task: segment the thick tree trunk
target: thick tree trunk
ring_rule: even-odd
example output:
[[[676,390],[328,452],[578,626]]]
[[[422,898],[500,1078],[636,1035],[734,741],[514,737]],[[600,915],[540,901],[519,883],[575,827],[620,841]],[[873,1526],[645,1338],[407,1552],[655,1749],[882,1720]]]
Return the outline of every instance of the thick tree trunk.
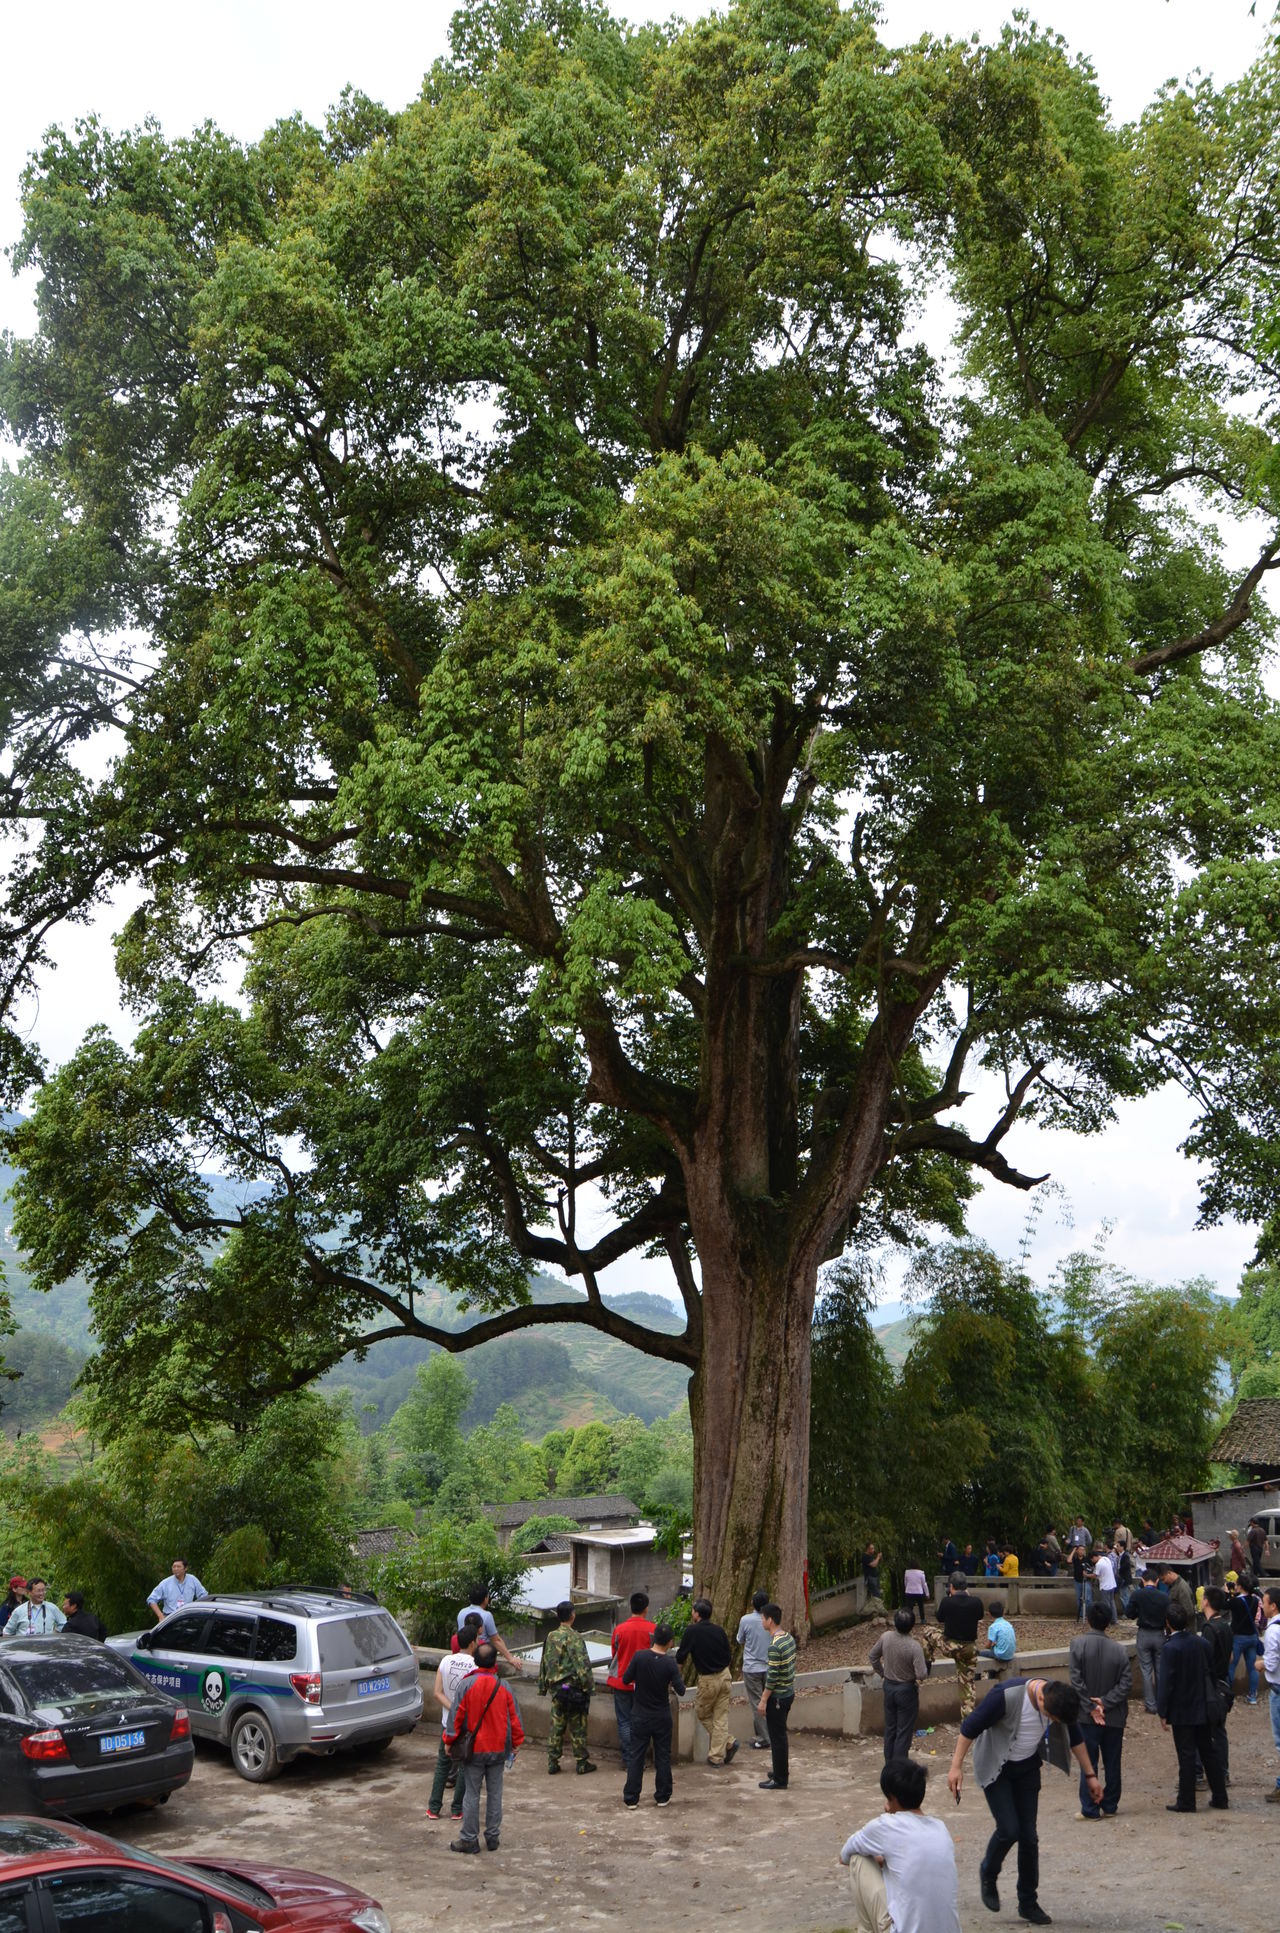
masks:
[[[817,1264],[743,1270],[740,1264],[702,1252],[703,1324],[701,1359],[690,1388],[694,1440],[694,1591],[711,1599],[716,1617],[733,1632],[755,1589],[768,1589],[781,1605],[787,1624],[803,1636],[806,1630],[804,1587],[807,1535],[811,1331]]]

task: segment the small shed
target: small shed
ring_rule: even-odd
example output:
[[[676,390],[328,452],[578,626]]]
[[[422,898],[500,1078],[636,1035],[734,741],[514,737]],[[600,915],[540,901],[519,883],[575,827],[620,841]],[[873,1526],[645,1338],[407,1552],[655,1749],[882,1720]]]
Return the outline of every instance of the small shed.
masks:
[[[621,1494],[555,1497],[519,1501],[494,1507],[487,1512],[495,1528],[501,1547],[508,1547],[516,1533],[532,1518],[555,1517],[569,1518],[585,1530],[610,1531],[638,1523],[642,1512],[629,1498]]]
[[[683,1593],[685,1571],[683,1555],[667,1556],[658,1553],[654,1528],[644,1525],[612,1531],[589,1531],[570,1537],[570,1597],[575,1601],[613,1599],[623,1606],[633,1592],[644,1590],[649,1597],[652,1611],[663,1608]]]
[[[1246,1470],[1253,1481],[1280,1478],[1280,1398],[1253,1398],[1240,1401],[1209,1453],[1212,1461],[1237,1465]]]
[[[1140,1546],[1136,1556],[1145,1562],[1148,1573],[1154,1570],[1157,1575],[1167,1569],[1172,1569],[1184,1576],[1193,1591],[1213,1581],[1214,1562],[1219,1556],[1218,1541],[1208,1541],[1188,1535],[1180,1536],[1170,1535],[1145,1548]]]
[[[1250,1484],[1227,1487],[1216,1490],[1185,1493],[1185,1501],[1191,1516],[1192,1528],[1197,1535],[1207,1539],[1218,1539],[1225,1550],[1229,1548],[1230,1533],[1234,1530],[1243,1538],[1250,1518],[1257,1512],[1280,1509],[1280,1480],[1261,1480]]]

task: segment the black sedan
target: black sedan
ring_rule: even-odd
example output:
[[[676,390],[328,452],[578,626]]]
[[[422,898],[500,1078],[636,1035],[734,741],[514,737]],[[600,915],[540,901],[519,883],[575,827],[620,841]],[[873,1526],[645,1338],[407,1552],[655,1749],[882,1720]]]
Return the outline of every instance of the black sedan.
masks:
[[[138,1800],[162,1799],[190,1778],[194,1757],[187,1711],[150,1685],[121,1655],[90,1639],[61,1635],[47,1638],[18,1638],[0,1641],[0,1811],[76,1815],[110,1809]]]

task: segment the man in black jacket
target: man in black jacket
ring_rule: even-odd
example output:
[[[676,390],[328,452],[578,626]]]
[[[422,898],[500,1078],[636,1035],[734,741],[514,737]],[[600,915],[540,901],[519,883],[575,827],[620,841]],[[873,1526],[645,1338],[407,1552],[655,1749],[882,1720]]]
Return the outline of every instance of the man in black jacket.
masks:
[[[627,1771],[623,1797],[627,1808],[639,1806],[645,1760],[650,1740],[653,1745],[655,1772],[655,1801],[658,1806],[669,1804],[673,1788],[671,1757],[672,1723],[670,1692],[681,1698],[687,1689],[677,1662],[668,1654],[673,1634],[669,1625],[660,1624],[654,1628],[650,1649],[635,1652],[622,1673],[623,1683],[633,1688]]]
[[[1167,1639],[1166,1623],[1169,1607],[1168,1593],[1156,1583],[1152,1574],[1148,1572],[1134,1591],[1128,1611],[1137,1626],[1136,1654],[1142,1681],[1144,1704],[1147,1711],[1154,1714],[1158,1711],[1157,1685],[1160,1657]]]
[[[107,1632],[105,1624],[94,1614],[85,1608],[84,1594],[77,1590],[66,1592],[63,1601],[63,1609],[66,1619],[63,1629],[65,1634],[83,1635],[101,1642],[106,1640]]]
[[[1081,1700],[1080,1726],[1089,1760],[1096,1774],[1100,1761],[1105,1784],[1100,1807],[1094,1803],[1082,1770],[1080,1781],[1081,1817],[1088,1819],[1115,1816],[1121,1793],[1121,1759],[1131,1682],[1131,1669],[1127,1649],[1106,1635],[1109,1617],[1106,1605],[1094,1602],[1088,1610],[1089,1633],[1072,1639],[1069,1651],[1069,1677]]]
[[[957,1569],[951,1574],[949,1590],[938,1607],[937,1618],[945,1642],[935,1648],[954,1659],[960,1688],[960,1713],[962,1720],[974,1709],[976,1697],[974,1688],[977,1634],[982,1615],[981,1599],[967,1590],[969,1579],[964,1571]]]
[[[1229,1758],[1226,1719],[1234,1699],[1231,1670],[1233,1646],[1227,1592],[1221,1587],[1210,1585],[1205,1588],[1203,1600],[1205,1623],[1201,1634],[1211,1652],[1211,1674],[1215,1688],[1226,1685],[1225,1696],[1219,1692],[1218,1699],[1221,1711],[1221,1722],[1213,1726],[1215,1745],[1226,1784],[1230,1785]]]
[[[1229,1803],[1210,1718],[1212,1655],[1206,1641],[1190,1630],[1184,1607],[1171,1603],[1167,1616],[1169,1636],[1160,1656],[1158,1706],[1163,1729],[1172,1729],[1178,1762],[1179,1779],[1177,1800],[1166,1809],[1184,1812],[1196,1811],[1195,1763],[1198,1752],[1210,1785],[1212,1808],[1225,1810]]]
[[[701,1596],[692,1605],[692,1620],[681,1637],[676,1660],[681,1665],[690,1657],[698,1674],[694,1713],[710,1734],[707,1764],[713,1766],[727,1765],[738,1750],[738,1741],[728,1736],[731,1649],[726,1631],[714,1621],[711,1601]]]

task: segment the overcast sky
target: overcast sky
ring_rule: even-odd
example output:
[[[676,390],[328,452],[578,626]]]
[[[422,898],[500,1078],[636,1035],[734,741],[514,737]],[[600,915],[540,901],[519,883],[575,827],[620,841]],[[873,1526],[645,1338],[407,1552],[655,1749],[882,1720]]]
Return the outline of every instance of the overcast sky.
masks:
[[[76,0],[10,7],[5,21],[6,89],[0,124],[0,241],[10,246],[19,231],[18,180],[24,161],[47,127],[94,114],[116,129],[154,115],[168,132],[184,132],[207,118],[246,140],[295,110],[317,121],[348,83],[395,107],[416,96],[424,70],[444,49],[452,6],[381,0],[304,0],[118,0],[110,7]],[[1092,1245],[1110,1224],[1109,1256],[1139,1275],[1165,1281],[1205,1273],[1226,1288],[1234,1282],[1253,1248],[1250,1231],[1237,1227],[1198,1232],[1195,1172],[1177,1151],[1191,1118],[1182,1096],[1171,1092],[1123,1109],[1116,1126],[1090,1140],[1023,1130],[1005,1144],[1012,1159],[1026,1171],[1052,1171],[1057,1191],[1042,1200],[1030,1245],[1032,1265],[1042,1280],[1069,1249]],[[1240,73],[1262,45],[1264,19],[1250,17],[1248,0],[1069,0],[1045,0],[1031,13],[1090,56],[1119,119],[1135,117],[1160,84],[1198,68],[1223,81]],[[50,1059],[64,1059],[93,1020],[129,1031],[113,995],[109,921],[69,930],[55,948],[60,969],[45,982],[32,1030]],[[904,41],[926,31],[992,36],[1013,10],[986,0],[889,0],[883,9],[886,39]],[[1017,1252],[1026,1224],[1028,1197],[992,1185],[974,1205],[971,1224],[1005,1255]],[[31,282],[0,274],[0,326],[24,334],[32,327]],[[636,1263],[627,1276],[612,1270],[607,1286],[666,1286],[665,1268]],[[664,18],[674,9],[637,0],[623,11],[635,19]]]

